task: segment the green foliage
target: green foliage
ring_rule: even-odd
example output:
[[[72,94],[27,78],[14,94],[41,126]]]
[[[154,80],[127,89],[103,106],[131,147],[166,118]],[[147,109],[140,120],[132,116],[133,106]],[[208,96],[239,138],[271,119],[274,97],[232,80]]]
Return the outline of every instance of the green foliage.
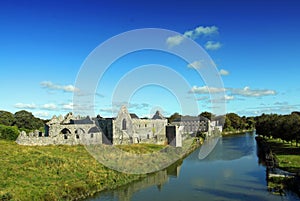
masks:
[[[11,140],[16,140],[19,134],[18,128],[14,126],[10,126],[2,125],[0,123],[0,139]]]
[[[22,110],[20,111],[19,111],[14,114],[15,120],[15,124],[18,128],[22,128],[32,130],[38,129],[44,126],[44,124],[43,120],[40,119],[33,116],[33,114],[27,111],[23,110]]]
[[[296,144],[287,143],[280,139],[276,139],[272,138],[274,139],[267,139],[268,144],[270,147],[273,153],[276,154],[276,157],[279,161],[279,167],[284,170],[291,172],[298,173],[300,169],[300,148],[296,146]]]
[[[172,123],[175,119],[179,119],[183,116],[181,115],[180,114],[176,112],[177,113],[172,114],[168,119],[169,123]]]
[[[121,145],[117,145],[118,148],[127,152],[139,154],[143,154],[155,152],[162,150],[162,149],[166,147],[164,145],[150,144],[145,144],[141,143],[141,144]]]
[[[265,137],[279,138],[279,139],[292,142],[294,140],[295,140],[297,145],[300,138],[300,117],[297,113],[293,113],[289,115],[284,115],[268,114],[270,115],[263,114],[260,116],[256,118],[256,132],[261,135]]]
[[[201,116],[206,118],[210,120],[214,119],[215,115],[210,112],[204,111],[206,112],[202,112],[199,116]]]
[[[0,124],[8,126],[12,126],[14,124],[15,120],[14,115],[12,113],[5,111],[0,111]]]

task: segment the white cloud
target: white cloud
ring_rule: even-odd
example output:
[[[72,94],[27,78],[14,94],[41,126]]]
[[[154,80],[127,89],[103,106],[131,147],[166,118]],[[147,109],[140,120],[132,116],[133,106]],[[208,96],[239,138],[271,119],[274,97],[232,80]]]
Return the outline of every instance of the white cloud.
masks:
[[[205,36],[213,35],[218,33],[218,27],[214,26],[209,26],[203,27],[205,26],[200,26],[196,28],[195,29],[186,31],[183,35],[178,35],[172,36],[167,38],[166,42],[168,46],[168,47],[172,48],[171,47],[178,45],[182,43],[184,39],[184,37],[188,38],[195,39],[202,35]]]
[[[226,89],[224,88],[211,87],[205,86],[200,87],[196,86],[193,86],[190,92],[198,94],[203,94],[216,93],[225,92]]]
[[[224,98],[228,100],[231,98],[231,100],[233,99],[233,95],[237,95],[247,97],[259,97],[271,95],[276,95],[276,91],[272,90],[264,89],[250,89],[250,87],[244,87],[243,89],[237,88],[222,88],[203,86],[193,86],[191,90],[190,89],[190,93],[201,94],[218,93],[222,92],[226,92],[231,94]]]
[[[166,42],[168,46],[168,47],[172,48],[171,47],[181,44],[184,39],[184,37],[180,35],[175,35],[177,36],[168,37]]]
[[[44,109],[50,110],[54,110],[58,108],[57,107],[55,104],[51,103],[47,104],[45,104],[41,107]]]
[[[203,67],[204,67],[203,61],[195,61],[187,65],[189,68],[199,69]]]
[[[288,105],[290,104],[282,105],[278,105],[274,103],[274,105],[264,106],[260,106],[256,107],[246,108],[242,111],[238,111],[237,113],[244,114],[246,114],[250,116],[253,115],[257,116],[263,113],[267,114],[268,113],[286,114],[290,114],[291,112],[296,111],[300,109],[300,105]]]
[[[38,107],[36,105],[32,103],[33,104],[20,103],[16,103],[15,106],[16,108],[23,109],[35,109]]]
[[[73,110],[74,105],[73,102],[69,102],[71,103],[63,104],[62,108],[68,110]]]
[[[234,98],[234,96],[225,95],[225,97],[224,95],[225,100],[230,101],[228,100],[233,100]]]
[[[45,88],[51,89],[54,90],[63,90],[65,92],[77,92],[80,90],[76,88],[72,85],[59,85],[55,84],[50,81],[44,81],[40,83],[42,84],[41,85]]]
[[[219,73],[220,75],[225,76],[229,75],[229,71],[222,69],[221,69]]]
[[[204,96],[196,98],[197,101],[209,100],[210,97],[208,96]]]
[[[221,48],[222,44],[220,42],[208,41],[207,41],[205,45],[205,49],[210,50],[217,50]]]
[[[275,95],[276,93],[276,91],[272,90],[265,89],[261,90],[262,89],[257,89],[253,90],[246,86],[242,89],[235,88],[237,89],[231,88],[229,89],[233,95],[238,95],[248,97],[258,97],[270,95]]]
[[[211,27],[205,26],[207,27],[201,26],[197,27],[194,31],[194,35],[196,36],[203,35],[201,34],[206,35],[210,35],[218,33],[218,27],[214,26],[209,26]]]
[[[34,112],[33,114],[35,117],[44,118],[48,118],[49,117],[49,113],[45,111],[36,111],[38,112]]]

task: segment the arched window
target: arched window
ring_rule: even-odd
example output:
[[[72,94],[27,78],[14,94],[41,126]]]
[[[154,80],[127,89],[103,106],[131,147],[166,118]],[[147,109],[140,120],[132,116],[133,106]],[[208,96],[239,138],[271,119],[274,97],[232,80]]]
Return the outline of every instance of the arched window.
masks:
[[[126,130],[126,119],[123,119],[122,122],[122,130]]]

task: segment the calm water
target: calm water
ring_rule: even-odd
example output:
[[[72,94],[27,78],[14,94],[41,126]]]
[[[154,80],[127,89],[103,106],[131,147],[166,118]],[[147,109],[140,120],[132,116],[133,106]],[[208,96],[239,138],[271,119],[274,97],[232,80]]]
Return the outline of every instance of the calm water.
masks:
[[[200,150],[198,149],[185,159],[160,172],[153,174],[142,180],[125,186],[113,191],[102,192],[95,197],[87,200],[94,201],[127,201],[131,200],[135,201],[148,200],[163,201],[170,200],[174,201],[225,200],[242,200],[257,201],[270,200],[274,201],[279,200],[300,200],[292,194],[283,197],[273,195],[267,191],[266,172],[266,168],[258,164],[258,159],[256,153],[256,143],[253,134],[247,134],[230,137],[224,137],[219,140],[214,150],[210,153],[208,157],[203,160],[199,160],[198,155]]]

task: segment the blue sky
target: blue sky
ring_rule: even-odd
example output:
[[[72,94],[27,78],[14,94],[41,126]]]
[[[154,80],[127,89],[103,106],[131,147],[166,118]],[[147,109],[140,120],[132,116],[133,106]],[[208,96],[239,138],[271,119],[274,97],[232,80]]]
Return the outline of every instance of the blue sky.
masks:
[[[14,112],[25,109],[42,118],[49,118],[53,115],[65,114],[73,109],[73,97],[76,90],[75,83],[82,64],[90,53],[99,45],[115,35],[135,29],[148,28],[159,28],[173,30],[193,39],[206,50],[216,65],[224,84],[226,111],[248,116],[259,115],[263,113],[289,113],[300,109],[300,88],[299,84],[300,44],[300,4],[297,0],[237,1],[233,0],[225,1],[214,0],[209,1],[94,1],[1,1],[0,6],[0,64],[1,68],[0,79],[1,92],[0,109]],[[95,113],[104,116],[114,116],[116,107],[112,105],[111,95],[121,78],[139,66],[155,63],[168,66],[186,79],[192,88],[185,93],[193,95],[201,111],[212,111],[212,102],[204,82],[195,72],[197,63],[189,64],[169,54],[156,51],[142,51],[127,55],[112,64],[99,83],[100,85],[95,93]],[[141,116],[147,116],[159,108],[167,116],[175,112],[181,112],[180,104],[176,98],[176,93],[161,86],[150,85],[139,88],[131,97],[128,106],[130,112],[134,112]]]

